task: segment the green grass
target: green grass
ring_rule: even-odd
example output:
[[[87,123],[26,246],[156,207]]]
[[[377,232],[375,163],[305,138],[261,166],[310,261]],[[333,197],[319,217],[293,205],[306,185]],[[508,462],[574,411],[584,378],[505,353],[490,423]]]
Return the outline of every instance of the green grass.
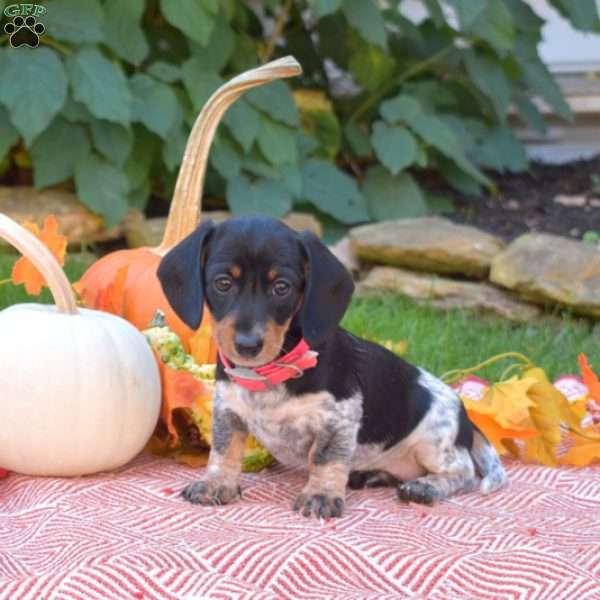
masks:
[[[566,318],[547,320],[530,324],[516,324],[501,320],[483,317],[471,312],[455,310],[445,312],[418,305],[396,295],[378,298],[355,298],[342,324],[357,335],[380,340],[407,341],[406,359],[439,375],[451,369],[470,367],[494,355],[510,351],[521,352],[547,371],[552,378],[561,374],[578,372],[577,355],[585,351],[594,367],[600,369],[600,323],[593,326],[590,322]],[[48,302],[52,299],[46,289],[40,298],[30,298],[22,288],[9,284],[0,286],[0,309],[18,302]],[[67,260],[66,271],[72,281],[77,280],[90,263],[90,256],[70,255]],[[15,255],[0,255],[0,280],[9,277]],[[504,361],[483,371],[482,376],[497,380],[508,363]]]
[[[408,349],[404,357],[411,362],[439,375],[453,369],[466,368],[477,364],[494,355],[510,351],[523,353],[552,377],[568,373],[578,373],[577,355],[584,351],[594,366],[600,369],[600,322],[594,326],[586,321],[566,318],[549,320],[528,324],[516,324],[502,320],[482,317],[472,312],[455,310],[444,312],[423,306],[418,306],[406,299],[392,296],[355,299],[350,310],[344,320],[343,325],[355,334],[380,340],[407,341]],[[488,379],[498,379],[510,361],[503,361],[487,369],[480,374]]]

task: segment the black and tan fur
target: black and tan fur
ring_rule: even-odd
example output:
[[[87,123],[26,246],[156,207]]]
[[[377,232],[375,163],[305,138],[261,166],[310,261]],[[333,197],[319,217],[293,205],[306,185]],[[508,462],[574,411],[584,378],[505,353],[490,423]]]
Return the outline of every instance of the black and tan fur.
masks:
[[[488,493],[504,484],[506,476],[496,452],[468,419],[457,394],[431,374],[411,365],[380,346],[355,337],[338,326],[353,293],[353,282],[347,271],[312,232],[295,233],[279,221],[261,217],[235,218],[217,226],[207,221],[165,256],[157,272],[166,295],[175,312],[192,328],[199,326],[205,301],[215,318],[216,338],[222,352],[236,367],[259,367],[290,351],[303,336],[319,356],[317,366],[265,392],[252,392],[230,381],[222,365],[218,363],[213,416],[213,443],[208,468],[201,479],[187,487],[182,494],[189,502],[212,505],[228,503],[240,497],[239,478],[247,434],[252,432],[283,464],[308,465],[308,480],[292,507],[306,516],[341,516],[346,488],[394,484],[401,500],[430,504],[456,493],[473,490],[477,473],[482,476],[481,490]]]

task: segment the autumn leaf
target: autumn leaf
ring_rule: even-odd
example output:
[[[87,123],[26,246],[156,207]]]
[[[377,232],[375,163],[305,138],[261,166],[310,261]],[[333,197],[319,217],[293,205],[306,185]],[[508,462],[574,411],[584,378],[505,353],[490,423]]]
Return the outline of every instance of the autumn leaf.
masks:
[[[495,419],[493,415],[484,414],[474,410],[467,409],[468,416],[474,425],[476,425],[500,454],[505,454],[509,452],[514,455],[514,446],[506,441],[518,439],[526,440],[534,437],[540,434],[535,429],[528,427],[514,426],[511,428],[502,427]]]
[[[188,372],[170,368],[158,360],[162,384],[163,396],[161,411],[161,418],[165,424],[171,437],[171,443],[174,445],[179,442],[179,437],[173,422],[173,411],[179,408],[188,408],[193,406],[197,398],[206,394],[206,390],[205,385]]]
[[[492,416],[501,427],[510,429],[521,425],[529,416],[528,408],[534,404],[527,394],[528,389],[536,382],[531,378],[519,378],[515,376],[504,382],[493,384],[486,392],[482,400],[472,400],[464,398],[463,402],[467,409],[481,414]]]
[[[588,465],[595,461],[600,459],[600,441],[591,441],[580,437],[574,438],[574,443],[564,455],[561,460],[561,464],[576,466],[580,467]]]
[[[600,403],[600,381],[593,371],[586,355],[582,353],[578,357],[578,361],[583,380],[589,391],[589,396]]]
[[[29,231],[42,241],[55,257],[61,266],[63,266],[67,245],[67,238],[59,233],[58,228],[58,221],[54,215],[48,215],[45,219],[41,232],[38,224],[26,222],[22,226]],[[22,257],[14,265],[11,276],[12,281],[15,285],[24,284],[26,292],[30,295],[39,295],[44,287],[48,287],[44,277],[32,263],[29,259]]]
[[[528,397],[532,400],[533,404],[529,409],[530,418],[536,428],[540,432],[539,436],[526,442],[525,449],[525,457],[531,461],[536,461],[549,466],[555,466],[558,462],[556,454],[557,448],[561,440],[561,431],[560,427],[563,414],[569,409],[568,402],[566,398],[548,379],[544,371],[540,368],[533,368],[525,371],[524,376],[535,381],[530,387],[527,392]]]

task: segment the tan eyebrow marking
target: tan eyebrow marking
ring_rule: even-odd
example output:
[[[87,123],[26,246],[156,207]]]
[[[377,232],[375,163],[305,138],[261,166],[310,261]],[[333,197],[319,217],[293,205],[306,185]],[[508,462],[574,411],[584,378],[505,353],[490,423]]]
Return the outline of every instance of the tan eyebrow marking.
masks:
[[[236,279],[240,277],[242,272],[240,267],[237,265],[233,265],[230,269],[230,273],[233,278]]]
[[[274,269],[270,269],[267,274],[267,279],[268,277],[269,281],[274,281],[278,276],[278,272]]]

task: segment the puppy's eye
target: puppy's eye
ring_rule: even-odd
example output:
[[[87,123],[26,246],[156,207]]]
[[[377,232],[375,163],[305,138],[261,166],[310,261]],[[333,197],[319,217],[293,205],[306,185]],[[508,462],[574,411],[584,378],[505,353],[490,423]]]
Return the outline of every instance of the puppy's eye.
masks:
[[[230,277],[223,275],[224,276],[219,276],[215,278],[213,284],[216,290],[221,293],[227,293],[231,289],[232,285],[232,281]]]
[[[273,285],[272,289],[274,294],[278,296],[284,296],[288,294],[292,286],[287,281],[283,280],[277,280]]]

